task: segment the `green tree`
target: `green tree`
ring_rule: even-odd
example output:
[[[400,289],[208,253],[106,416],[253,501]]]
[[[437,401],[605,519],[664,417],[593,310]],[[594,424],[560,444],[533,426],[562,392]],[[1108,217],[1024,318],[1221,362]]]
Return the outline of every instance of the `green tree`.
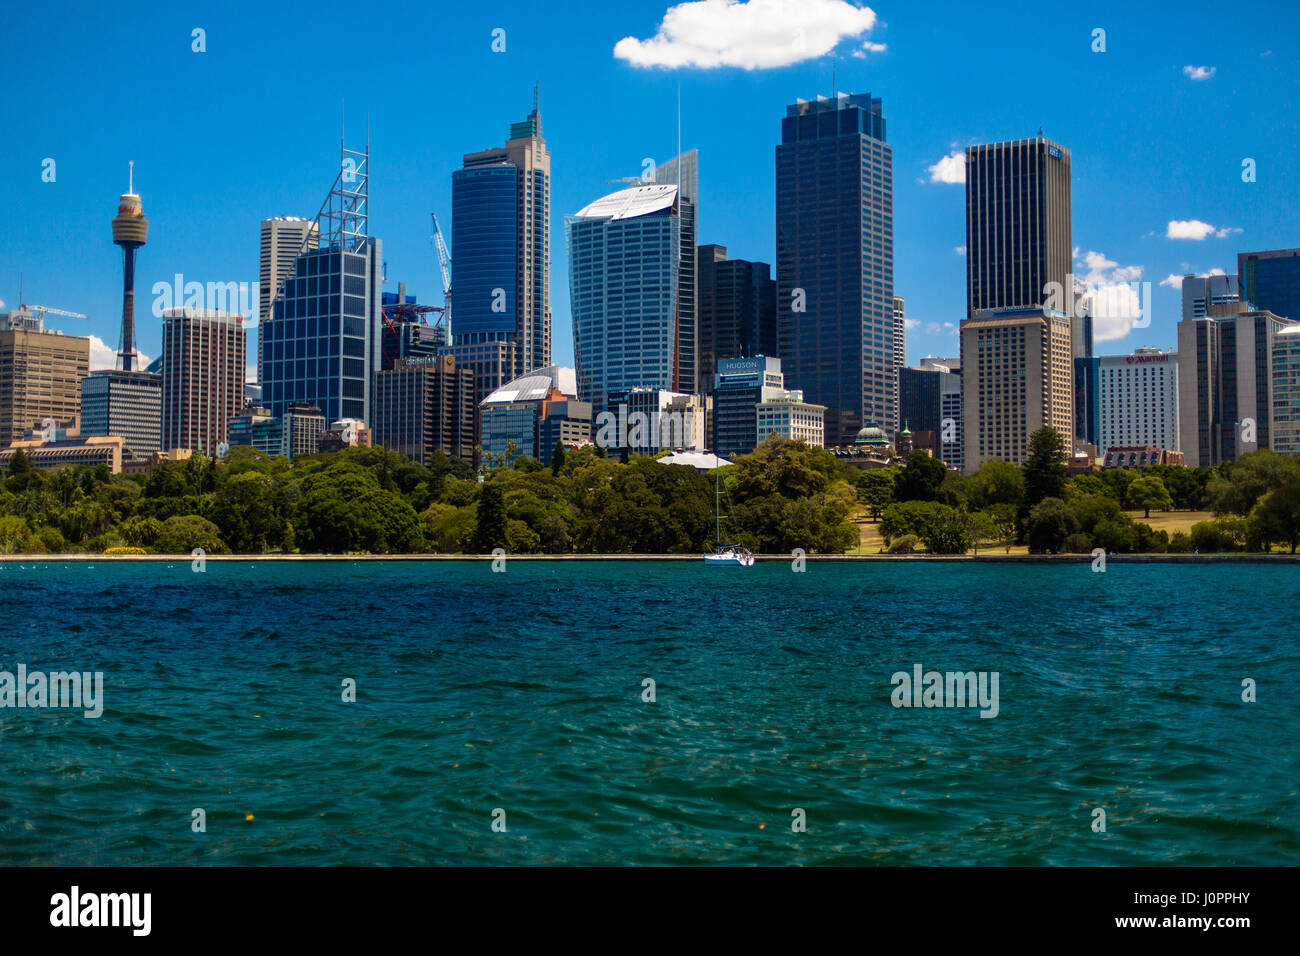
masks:
[[[1024,480],[1025,492],[1023,506],[1030,510],[1047,498],[1063,499],[1068,475],[1066,463],[1067,450],[1065,441],[1060,432],[1048,425],[1034,432],[1030,439],[1029,455],[1024,466]]]
[[[858,478],[857,487],[858,498],[867,509],[872,520],[879,521],[883,512],[894,500],[894,493],[897,470],[891,467],[885,468],[864,470]]]
[[[474,553],[487,554],[498,548],[505,548],[507,543],[507,518],[501,486],[493,481],[483,483],[479,490],[476,515],[476,524],[471,546]]]
[[[338,552],[401,553],[419,549],[423,544],[417,516],[411,505],[396,492],[385,490],[375,473],[353,462],[344,461],[331,464],[303,478],[293,521],[295,537],[302,551]]]
[[[1143,509],[1145,518],[1149,518],[1151,509],[1154,508],[1160,511],[1167,511],[1173,509],[1173,501],[1162,480],[1155,476],[1144,476],[1134,479],[1129,485],[1127,491],[1127,504],[1131,509]]]
[[[1263,449],[1246,455],[1237,461],[1220,467],[1220,474],[1207,482],[1206,496],[1209,506],[1218,515],[1227,514],[1248,515],[1260,498],[1270,491],[1292,482],[1300,481],[1300,460]]]
[[[1018,507],[1025,498],[1025,475],[1023,469],[1010,462],[993,460],[984,462],[976,472],[967,479],[967,491],[971,507],[982,509],[994,504],[1007,504]]]
[[[1059,553],[1068,538],[1080,530],[1077,519],[1067,503],[1056,497],[1047,497],[1032,507],[1029,513],[1026,530],[1030,553]]]
[[[561,441],[557,440],[555,447],[552,453],[551,472],[552,476],[559,476],[564,468],[566,453],[565,447]]]
[[[1291,481],[1266,493],[1255,506],[1250,517],[1259,524],[1261,535],[1268,539],[1288,544],[1292,555],[1296,554],[1300,538],[1300,481]]]
[[[190,553],[197,548],[202,548],[205,552],[213,554],[224,553],[226,549],[220,537],[219,529],[213,523],[198,515],[180,515],[169,518],[161,524],[155,547],[158,552],[177,554]]]
[[[947,469],[943,462],[920,450],[914,450],[908,457],[906,463],[898,477],[895,488],[895,499],[899,501],[935,501],[947,474]]]

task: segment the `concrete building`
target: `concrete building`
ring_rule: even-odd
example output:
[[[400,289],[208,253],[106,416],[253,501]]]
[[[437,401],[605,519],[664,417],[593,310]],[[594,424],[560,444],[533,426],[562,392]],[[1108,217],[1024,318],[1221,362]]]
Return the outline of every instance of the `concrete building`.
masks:
[[[789,104],[781,125],[781,142],[776,148],[776,213],[778,350],[789,386],[802,390],[809,402],[827,406],[825,439],[829,445],[849,445],[868,419],[892,424],[897,418],[894,317],[892,148],[888,144],[881,100],[866,94],[842,94]]]
[[[826,407],[805,402],[801,391],[792,390],[762,401],[756,407],[756,419],[757,423],[756,446],[761,444],[770,436],[774,434],[816,447],[824,447],[825,428],[824,423]]]
[[[1205,318],[1211,308],[1241,301],[1239,280],[1237,275],[1216,274],[1200,276],[1189,274],[1183,277],[1181,286],[1182,308],[1182,320]]]
[[[183,308],[163,311],[161,370],[161,445],[163,449],[186,448],[211,456],[218,445],[227,441],[230,422],[244,407],[245,333],[242,316],[218,311]]]
[[[299,456],[319,453],[322,437],[326,430],[326,416],[320,408],[309,403],[289,403],[281,419],[283,427],[283,452],[291,461]]]
[[[471,369],[458,367],[452,355],[398,359],[394,369],[376,372],[374,435],[377,444],[402,454],[421,464],[429,464],[435,451],[469,462],[474,461],[476,407],[474,375]]]
[[[571,304],[579,398],[600,412],[609,406],[610,396],[636,388],[681,391],[685,353],[694,356],[694,342],[687,343],[686,319],[693,322],[695,303],[685,304],[682,286],[692,280],[683,269],[684,232],[691,232],[694,215],[673,184],[638,185],[606,195],[564,220],[569,253]],[[692,235],[689,259],[692,276],[695,256]]]
[[[96,370],[81,381],[81,417],[80,432],[82,436],[120,435],[125,439],[127,448],[135,458],[144,458],[161,448],[161,417],[162,375],[146,371]]]
[[[263,327],[272,315],[273,305],[283,280],[295,275],[295,260],[301,252],[319,249],[319,225],[313,221],[295,217],[276,217],[262,221],[260,227],[258,344],[256,349],[258,383],[263,382]]]
[[[1259,448],[1271,448],[1274,409],[1272,393],[1273,348],[1279,332],[1294,324],[1268,311],[1252,310],[1244,302],[1232,302],[1210,307],[1205,317],[1180,321],[1178,328],[1178,383],[1179,447],[1190,467],[1209,466],[1236,459]]]
[[[1021,310],[1002,310],[979,314],[961,323],[964,453],[964,472],[972,473],[987,460],[1007,460],[1021,465],[1028,456],[1030,436],[1044,426],[1054,427],[1070,447],[1073,429],[1071,317],[1064,313],[1040,308]]]
[[[901,370],[906,367],[906,332],[905,301],[904,297],[895,295],[893,299],[893,357],[894,373],[892,379],[896,406],[899,400],[899,386],[898,376]],[[895,425],[900,428],[904,427],[900,408],[899,418]]]
[[[1238,254],[1238,282],[1242,300],[1259,310],[1266,311],[1291,320],[1300,320],[1300,248],[1242,253]]]
[[[50,469],[63,467],[108,465],[111,474],[122,473],[124,459],[129,457],[122,436],[89,436],[82,438],[62,438],[51,441],[33,439],[16,441],[0,450],[0,471],[8,473],[13,456],[20,448],[33,467],[39,469]]]
[[[776,317],[775,306],[776,286],[767,263],[728,259],[726,247],[714,244],[698,246],[699,306],[698,381],[707,387],[712,383],[719,359],[776,354]]]
[[[665,451],[701,451],[705,449],[707,431],[705,406],[700,396],[660,389],[638,388],[611,396],[610,406],[597,414],[593,424],[595,444],[611,453],[627,450],[629,454],[652,455]]]
[[[475,351],[460,351],[458,347],[505,341],[511,344],[504,378],[491,379],[492,369],[475,369],[475,379],[486,379],[490,391],[532,369],[551,365],[550,254],[550,154],[543,136],[539,110],[536,105],[526,120],[512,124],[505,146],[464,155],[463,168],[452,173],[453,226],[451,258],[455,268],[453,340],[458,366],[473,366]]]
[[[1272,401],[1273,419],[1271,425],[1272,450],[1281,454],[1300,455],[1300,322],[1280,328],[1274,337],[1272,357]]]
[[[551,465],[557,444],[569,449],[575,449],[593,443],[592,405],[574,399],[550,400],[543,404],[538,425],[538,456],[543,465]]]
[[[79,417],[81,380],[89,373],[89,339],[45,329],[42,319],[31,312],[11,309],[6,317],[0,317],[0,445],[21,439],[25,430],[41,427],[45,419],[53,419],[57,425],[77,425]]]
[[[1178,355],[1153,348],[1139,348],[1131,355],[1098,356],[1099,403],[1098,418],[1099,433],[1098,450],[1103,457],[1110,447],[1155,447],[1161,449],[1178,450],[1180,446],[1178,419]]]

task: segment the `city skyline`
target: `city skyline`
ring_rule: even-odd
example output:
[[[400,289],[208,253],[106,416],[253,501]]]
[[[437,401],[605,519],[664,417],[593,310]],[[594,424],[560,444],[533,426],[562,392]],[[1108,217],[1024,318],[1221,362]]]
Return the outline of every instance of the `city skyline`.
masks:
[[[428,212],[450,220],[450,174],[465,153],[498,143],[502,126],[525,113],[536,81],[555,159],[550,224],[552,269],[567,262],[562,220],[599,193],[605,179],[637,174],[676,137],[676,86],[681,85],[683,149],[699,148],[706,168],[700,185],[708,210],[698,242],[726,244],[732,257],[775,262],[773,116],[797,95],[830,94],[833,69],[841,91],[869,90],[886,100],[895,159],[895,292],[908,298],[908,356],[952,353],[965,297],[960,154],[966,145],[1032,136],[1037,128],[1074,151],[1076,275],[1151,281],[1155,315],[1150,327],[1116,338],[1104,322],[1098,329],[1099,352],[1175,346],[1179,291],[1169,276],[1233,269],[1238,252],[1294,247],[1279,198],[1297,171],[1290,133],[1274,120],[1293,111],[1295,62],[1282,35],[1257,51],[1244,28],[1220,21],[1208,4],[1181,12],[1177,22],[1112,5],[1076,22],[1025,21],[1012,29],[954,4],[941,7],[949,27],[992,55],[951,64],[924,55],[931,28],[907,10],[878,7],[872,28],[841,31],[834,65],[827,54],[762,69],[640,66],[651,47],[619,41],[654,37],[668,6],[648,3],[596,12],[577,30],[509,4],[499,8],[505,51],[493,54],[493,26],[454,11],[437,13],[438,32],[457,36],[440,76],[453,92],[471,79],[483,89],[466,112],[451,92],[428,107],[408,90],[415,76],[382,64],[362,82],[326,82],[310,104],[276,111],[281,120],[247,160],[240,151],[200,153],[189,147],[195,127],[239,129],[253,88],[276,108],[291,97],[235,75],[266,53],[266,41],[239,32],[240,6],[190,22],[140,9],[112,19],[95,14],[64,19],[63,46],[88,71],[106,55],[103,37],[120,34],[156,54],[132,76],[138,120],[113,109],[111,126],[85,128],[72,106],[87,94],[78,74],[16,77],[14,135],[23,145],[0,160],[19,194],[5,219],[10,251],[0,285],[4,308],[18,307],[18,273],[24,274],[24,299],[91,314],[91,320],[64,331],[95,336],[113,351],[120,314],[121,257],[102,239],[105,196],[117,195],[129,159],[151,221],[150,243],[137,266],[137,339],[150,359],[159,353],[162,321],[152,314],[152,286],[181,272],[187,281],[258,283],[253,232],[266,217],[313,214],[329,178],[342,105],[353,133],[369,118],[375,161],[371,234],[384,239],[390,278],[401,277],[422,302],[440,302],[437,264],[428,235]],[[1061,51],[1064,58],[1050,77],[996,55],[1028,35]],[[568,289],[552,280],[554,362],[572,365]],[[1186,146],[1186,124],[1208,110],[1233,123],[1234,136]],[[557,69],[555,49],[577,49],[588,71]],[[394,13],[421,31],[435,14],[411,7]],[[294,23],[302,43],[320,39],[319,27]],[[230,76],[215,100],[209,84],[213,68]],[[1242,161],[1255,162],[1257,181],[1244,183]],[[1106,52],[1093,52],[1096,28],[1106,30]],[[204,52],[193,52],[193,29],[204,29]],[[54,182],[42,182],[47,157],[55,162]],[[718,108],[743,99],[744,110]]]

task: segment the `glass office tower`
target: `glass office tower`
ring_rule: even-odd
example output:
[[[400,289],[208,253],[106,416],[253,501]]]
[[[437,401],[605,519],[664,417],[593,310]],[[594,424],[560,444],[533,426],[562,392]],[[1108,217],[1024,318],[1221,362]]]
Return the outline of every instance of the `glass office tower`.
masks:
[[[897,402],[894,351],[892,149],[887,143],[881,100],[866,94],[795,101],[782,121],[782,139],[776,150],[777,298],[778,348],[788,387],[801,390],[809,402],[827,406],[825,436],[827,446],[849,445],[866,421],[897,423]]]

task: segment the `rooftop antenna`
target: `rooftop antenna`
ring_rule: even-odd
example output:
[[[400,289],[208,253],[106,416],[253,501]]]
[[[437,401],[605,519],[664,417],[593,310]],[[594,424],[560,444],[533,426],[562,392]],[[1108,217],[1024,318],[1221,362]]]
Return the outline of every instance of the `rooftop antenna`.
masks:
[[[134,162],[129,160],[129,181],[128,194],[134,194],[133,183],[133,168]]]
[[[676,166],[677,178],[677,189],[679,201],[680,201],[681,171],[682,164],[681,147],[681,110],[680,87],[680,78],[677,84],[677,162]]]
[[[539,114],[540,94],[539,90],[540,86],[539,82],[535,80],[534,93],[534,112]]]

